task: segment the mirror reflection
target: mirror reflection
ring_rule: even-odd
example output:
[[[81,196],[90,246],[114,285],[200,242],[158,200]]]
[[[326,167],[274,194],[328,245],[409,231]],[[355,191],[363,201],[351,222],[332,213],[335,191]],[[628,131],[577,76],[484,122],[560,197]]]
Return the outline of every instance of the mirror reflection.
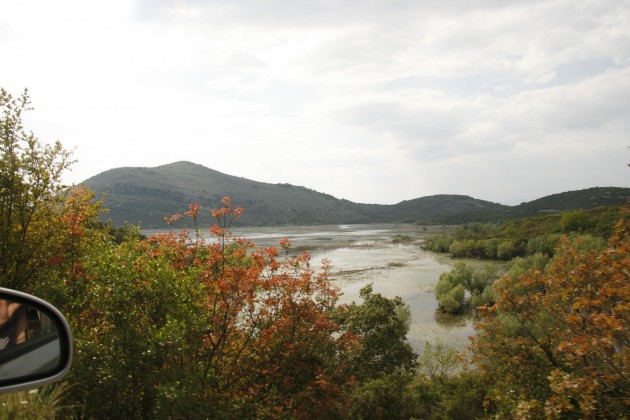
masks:
[[[53,370],[59,365],[61,352],[58,332],[53,320],[43,312],[35,308],[16,302],[0,299],[0,381],[4,381],[47,372]]]

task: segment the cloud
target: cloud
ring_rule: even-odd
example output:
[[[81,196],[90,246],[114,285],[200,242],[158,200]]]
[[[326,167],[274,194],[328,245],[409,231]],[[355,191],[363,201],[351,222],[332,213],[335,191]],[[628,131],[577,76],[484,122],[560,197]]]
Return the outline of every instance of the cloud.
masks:
[[[37,110],[28,121],[42,139],[60,139],[78,152],[74,182],[115,166],[151,166],[177,160],[191,160],[227,173],[263,181],[293,183],[357,201],[390,203],[432,193],[462,193],[503,202],[503,196],[518,202],[578,186],[627,185],[630,79],[630,2],[626,0],[579,1],[553,0],[523,2],[499,0],[418,1],[408,0],[287,1],[269,0],[142,0],[99,3],[72,1],[62,5],[28,1],[8,4],[0,18],[0,51],[10,64],[3,69],[4,86],[14,92],[29,86]]]

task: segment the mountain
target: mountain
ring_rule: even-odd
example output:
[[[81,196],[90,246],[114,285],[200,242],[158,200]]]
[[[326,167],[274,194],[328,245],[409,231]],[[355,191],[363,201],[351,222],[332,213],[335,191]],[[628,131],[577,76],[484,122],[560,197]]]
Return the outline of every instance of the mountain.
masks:
[[[530,212],[551,212],[575,209],[584,209],[597,207],[624,204],[630,197],[629,188],[606,187],[596,187],[583,190],[573,191],[551,195],[526,203],[522,203],[513,209],[517,211]]]
[[[269,184],[229,175],[189,162],[178,162],[153,168],[121,168],[109,170],[87,180],[83,183],[99,195],[106,192],[105,205],[110,211],[106,216],[115,224],[133,223],[145,228],[159,228],[165,226],[163,218],[185,210],[190,202],[198,202],[206,209],[219,207],[221,198],[228,196],[237,204],[247,209],[238,222],[243,225],[322,224],[334,221],[341,223],[369,223],[369,218],[362,213],[360,205],[301,187],[285,184]],[[204,212],[200,223],[208,223],[210,217]]]
[[[441,213],[436,215],[427,221],[418,220],[426,224],[460,224],[477,222],[496,223],[504,220],[530,217],[542,214],[554,213],[569,210],[578,209],[583,210],[607,206],[618,206],[627,203],[630,199],[630,188],[610,187],[595,187],[581,190],[559,193],[547,196],[515,206],[504,206],[499,209],[486,208],[477,210],[469,209],[461,212]]]
[[[198,201],[206,211],[202,211],[200,219],[201,226],[212,222],[208,209],[219,207],[221,198],[227,196],[246,210],[238,221],[238,225],[298,225],[413,222],[426,224],[459,223],[474,221],[495,221],[513,217],[518,214],[533,213],[545,210],[561,210],[568,205],[572,208],[586,208],[607,204],[621,204],[630,197],[630,188],[605,188],[558,194],[513,207],[481,200],[462,195],[437,195],[409,200],[393,205],[363,204],[341,199],[303,187],[289,184],[270,184],[225,174],[194,163],[182,161],[152,168],[130,167],[109,170],[86,180],[84,184],[99,195],[105,194],[104,207],[110,210],[104,217],[116,225],[131,223],[146,229],[167,227],[163,218],[186,210],[189,203]]]

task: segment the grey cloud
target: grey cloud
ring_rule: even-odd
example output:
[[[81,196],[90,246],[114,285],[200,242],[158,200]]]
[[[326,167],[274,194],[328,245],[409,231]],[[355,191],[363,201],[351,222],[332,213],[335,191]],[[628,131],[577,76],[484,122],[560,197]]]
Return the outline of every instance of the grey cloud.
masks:
[[[582,81],[578,83],[528,91],[513,97],[506,104],[504,113],[501,118],[505,117],[504,124],[519,128],[526,132],[537,131],[549,133],[565,130],[593,129],[600,128],[608,124],[616,124],[620,123],[628,126],[627,117],[630,113],[630,69],[609,70],[597,76]]]
[[[365,130],[378,137],[388,138],[391,146],[405,150],[407,154],[424,159],[442,159],[453,154],[460,153],[468,147],[458,139],[470,122],[468,114],[460,109],[451,109],[439,110],[428,107],[418,108],[412,108],[402,103],[386,102],[373,102],[368,104],[357,105],[347,109],[339,111],[337,116],[342,122]],[[473,152],[474,148],[468,149]]]
[[[136,12],[139,19],[182,19],[201,20],[230,19],[234,22],[266,26],[275,25],[295,26],[302,25],[325,25],[382,21],[380,22],[396,21],[401,17],[408,19],[410,14],[419,16],[434,13],[455,15],[477,10],[495,10],[507,8],[520,3],[501,0],[426,0],[421,2],[414,0],[349,0],[345,1],[329,0],[286,1],[281,0],[138,0],[136,4]],[[542,0],[530,0],[528,5],[544,1]]]

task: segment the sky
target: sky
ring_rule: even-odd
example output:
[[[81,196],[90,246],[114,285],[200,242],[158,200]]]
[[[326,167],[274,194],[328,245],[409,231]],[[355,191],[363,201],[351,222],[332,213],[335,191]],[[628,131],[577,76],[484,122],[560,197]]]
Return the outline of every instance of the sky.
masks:
[[[75,184],[117,166],[150,167],[186,160],[232,175],[263,182],[299,185],[355,202],[388,204],[436,194],[462,194],[511,206],[555,193],[598,186],[630,186],[630,0],[198,0],[18,1],[0,0],[0,86],[17,96],[27,87],[35,110],[24,116],[25,125],[43,142],[61,141],[77,161],[64,181]]]

